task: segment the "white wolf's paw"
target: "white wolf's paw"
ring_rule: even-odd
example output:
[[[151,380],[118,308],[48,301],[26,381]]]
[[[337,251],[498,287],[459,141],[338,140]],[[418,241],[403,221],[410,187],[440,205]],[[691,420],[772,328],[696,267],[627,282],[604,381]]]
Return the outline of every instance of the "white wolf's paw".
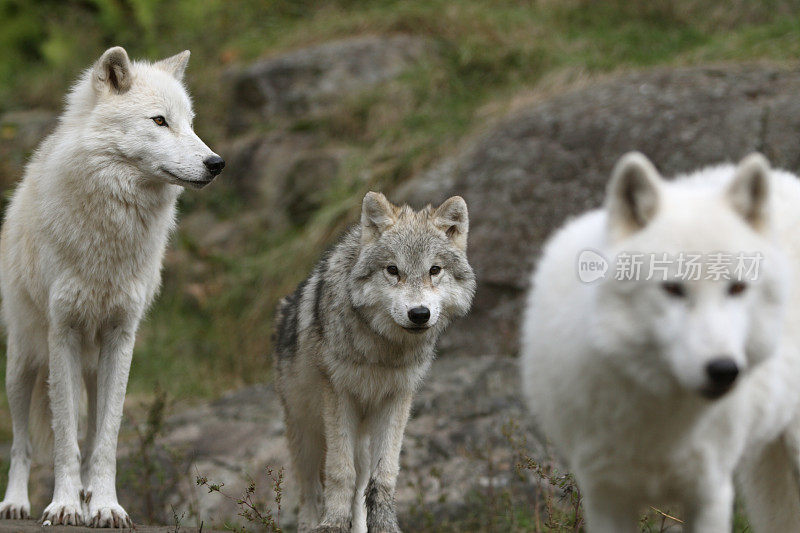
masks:
[[[102,528],[131,528],[133,524],[128,514],[118,503],[114,502],[103,504],[98,503],[97,505],[90,504],[90,508],[88,525],[91,527]]]
[[[22,502],[22,503],[10,501],[2,501],[0,504],[0,519],[10,519],[14,520],[23,519],[30,519],[30,506],[29,502]]]
[[[80,504],[79,502],[66,504],[54,501],[44,510],[42,517],[41,522],[50,521],[51,525],[84,525],[84,519]]]

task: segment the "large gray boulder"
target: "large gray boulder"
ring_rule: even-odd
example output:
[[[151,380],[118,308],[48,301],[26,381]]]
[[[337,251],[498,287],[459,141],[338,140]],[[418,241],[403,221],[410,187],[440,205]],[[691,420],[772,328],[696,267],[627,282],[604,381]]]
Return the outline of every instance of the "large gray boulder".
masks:
[[[542,457],[541,446],[525,415],[518,383],[518,367],[515,359],[484,356],[472,358],[444,358],[434,363],[431,372],[415,399],[405,437],[397,493],[401,521],[411,530],[416,530],[422,511],[457,515],[469,506],[469,497],[488,490],[512,490],[525,495],[535,492],[536,480],[530,473],[520,476],[516,471],[519,450],[512,445],[512,440],[524,441],[528,452]],[[196,476],[205,476],[210,483],[224,483],[223,491],[236,499],[242,495],[251,479],[257,483],[256,499],[275,509],[274,496],[265,468],[285,469],[281,508],[281,526],[295,525],[298,488],[292,473],[280,403],[273,384],[252,386],[228,393],[219,400],[188,409],[167,419],[163,433],[149,451],[150,462],[161,461],[150,476],[169,470],[162,478],[173,483],[155,482],[158,487],[167,487],[169,491],[159,495],[157,515],[169,519],[172,505],[179,514],[187,513],[186,526],[204,521],[206,527],[221,527],[227,522],[242,522],[237,503],[192,482]],[[120,499],[134,518],[147,516],[141,492],[135,483],[120,483]],[[138,449],[123,442],[121,454],[121,472],[142,472]]]
[[[0,187],[6,189],[22,178],[25,166],[36,147],[55,126],[57,122],[56,116],[53,112],[42,109],[13,111],[0,115]]]
[[[265,226],[272,230],[300,226],[307,222],[314,212],[323,206],[331,187],[336,181],[343,162],[352,151],[345,146],[340,146],[316,134],[300,132],[274,131],[269,133],[244,135],[222,146],[232,172],[226,177],[239,194],[253,207],[258,207]]]
[[[232,129],[237,130],[254,122],[265,121],[278,117],[295,117],[312,115],[341,100],[344,95],[357,93],[396,76],[423,57],[430,48],[430,42],[417,37],[398,35],[394,36],[365,36],[329,42],[257,62],[234,75]]]
[[[775,166],[796,170],[800,162],[800,72],[760,66],[652,71],[632,74],[550,99],[531,108],[518,111],[465,146],[463,151],[401,187],[394,198],[415,204],[436,203],[455,193],[464,196],[470,209],[470,257],[480,283],[470,318],[455,325],[443,340],[442,349],[458,349],[461,353],[514,352],[518,345],[518,328],[530,275],[543,241],[569,217],[600,205],[610,170],[617,159],[628,150],[640,150],[650,157],[666,176],[726,160],[736,161],[755,149],[764,152]]]

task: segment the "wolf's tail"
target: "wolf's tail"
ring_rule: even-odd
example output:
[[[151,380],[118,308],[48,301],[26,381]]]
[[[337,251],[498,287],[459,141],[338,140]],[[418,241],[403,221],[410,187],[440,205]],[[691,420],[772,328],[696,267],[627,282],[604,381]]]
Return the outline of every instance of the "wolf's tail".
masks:
[[[298,289],[295,293],[282,299],[277,307],[274,320],[275,327],[272,338],[276,364],[280,370],[280,361],[291,357],[295,354],[298,338],[298,305],[301,289]]]
[[[52,414],[48,394],[48,376],[49,372],[48,365],[43,365],[38,371],[32,393],[29,414],[29,431],[34,454],[39,462],[45,462],[52,461],[53,453],[53,443]]]
[[[273,322],[272,340],[273,345],[276,343],[281,331],[284,327],[287,315],[287,311],[291,305],[294,295],[293,293],[280,299],[279,302],[275,308]]]
[[[791,430],[763,448],[760,452],[745,458],[739,468],[738,479],[750,523],[756,533],[800,531],[800,441],[792,434]]]

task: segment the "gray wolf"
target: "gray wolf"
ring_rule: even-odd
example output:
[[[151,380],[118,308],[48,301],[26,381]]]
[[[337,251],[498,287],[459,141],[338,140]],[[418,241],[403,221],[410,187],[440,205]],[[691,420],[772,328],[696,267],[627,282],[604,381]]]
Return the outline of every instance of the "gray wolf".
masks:
[[[288,442],[301,494],[299,529],[320,532],[369,531],[373,533],[399,531],[395,512],[394,493],[401,445],[413,395],[433,360],[436,340],[454,318],[467,314],[475,289],[475,278],[466,256],[468,225],[467,205],[461,197],[452,197],[435,209],[429,206],[417,213],[407,206],[395,207],[380,193],[369,192],[363,200],[360,225],[355,225],[321,261],[293,294],[282,301],[277,311],[275,345],[276,384],[284,409]]]
[[[731,532],[736,476],[754,529],[759,532],[800,531],[800,493],[798,489],[798,411],[800,368],[798,336],[800,269],[800,181],[788,172],[772,170],[764,157],[754,153],[736,166],[728,164],[707,168],[669,182],[663,179],[644,155],[633,153],[621,158],[612,175],[604,207],[569,222],[548,241],[533,279],[523,326],[523,387],[531,409],[549,439],[572,469],[582,491],[589,532],[638,532],[637,517],[646,506],[681,505],[690,532]],[[575,260],[586,249],[613,261],[608,274],[592,284],[579,281]],[[730,268],[726,276],[719,276],[717,253],[736,254],[745,252],[759,258],[757,276]],[[633,253],[645,257],[640,276],[620,277],[615,272]],[[681,271],[681,253],[694,253],[699,270],[692,277]],[[662,276],[643,275],[661,261]]]
[[[29,430],[43,443],[52,438],[55,482],[53,498],[41,517],[53,524],[85,524],[101,527],[129,527],[132,521],[117,500],[115,482],[117,441],[136,331],[141,318],[159,289],[161,265],[168,237],[175,224],[175,203],[183,187],[201,188],[211,182],[225,164],[192,130],[193,110],[182,80],[189,51],[154,63],[132,62],[122,47],[108,49],[72,88],[57,128],[38,148],[10,202],[0,238],[0,285],[3,317],[8,335],[6,387],[14,427],[8,487],[0,507],[0,518],[29,517],[28,481],[32,450]],[[77,419],[84,384],[87,392],[88,424],[84,451],[79,450]]]

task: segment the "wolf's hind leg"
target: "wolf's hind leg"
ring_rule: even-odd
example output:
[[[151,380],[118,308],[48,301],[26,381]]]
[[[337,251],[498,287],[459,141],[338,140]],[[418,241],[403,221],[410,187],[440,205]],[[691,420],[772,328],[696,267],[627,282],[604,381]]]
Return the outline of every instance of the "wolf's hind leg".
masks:
[[[97,372],[95,368],[89,368],[84,370],[84,383],[86,388],[87,400],[87,424],[81,466],[81,479],[83,490],[81,494],[82,508],[84,516],[88,518],[90,515],[90,510],[89,506],[91,495],[87,490],[90,485],[90,473],[96,440],[97,414]]]
[[[84,380],[87,396],[87,421],[86,434],[82,459],[81,470],[81,479],[84,487],[88,487],[89,483],[89,472],[95,444],[97,415],[97,371],[85,371],[84,376]]]
[[[12,331],[9,335],[8,345],[6,379],[6,390],[12,418],[13,436],[8,482],[4,498],[0,505],[0,519],[27,519],[30,515],[30,506],[28,494],[28,484],[32,452],[29,430],[29,419],[31,399],[37,373],[32,355],[24,353],[21,339]]]
[[[785,437],[778,439],[764,448],[759,454],[744,459],[740,465],[738,479],[750,523],[754,531],[758,533],[785,531],[800,531],[800,473],[798,469],[800,462],[797,449],[786,441]]]
[[[352,533],[367,533],[365,494],[371,470],[369,447],[369,439],[367,435],[359,435],[355,450],[356,482],[356,490],[354,495],[353,504]]]
[[[303,424],[291,418],[291,414],[287,412],[287,426],[286,433],[296,480],[300,489],[300,506],[298,520],[298,533],[305,533],[317,525],[321,521],[322,501],[322,490],[321,475],[323,467],[324,437],[321,426],[321,421]]]

